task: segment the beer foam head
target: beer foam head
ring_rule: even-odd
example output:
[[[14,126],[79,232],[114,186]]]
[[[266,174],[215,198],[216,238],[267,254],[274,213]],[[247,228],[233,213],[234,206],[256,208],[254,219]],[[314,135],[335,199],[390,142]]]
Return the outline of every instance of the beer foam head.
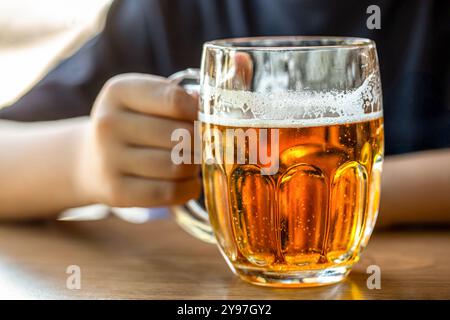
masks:
[[[260,127],[295,127],[340,124],[365,121],[381,117],[382,113],[381,90],[378,78],[371,74],[358,88],[350,90],[336,90],[320,91],[303,89],[298,91],[260,92],[255,92],[217,88],[209,86],[204,86],[201,93],[202,105],[199,114],[199,119],[204,122],[215,124],[231,126]]]

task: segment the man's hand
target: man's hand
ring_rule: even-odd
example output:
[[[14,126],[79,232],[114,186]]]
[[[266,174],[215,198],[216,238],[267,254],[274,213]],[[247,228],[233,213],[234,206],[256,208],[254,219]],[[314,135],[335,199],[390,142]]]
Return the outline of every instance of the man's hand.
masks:
[[[98,202],[120,207],[132,206],[145,207],[180,204],[198,196],[200,191],[199,168],[193,164],[175,165],[171,160],[171,150],[175,142],[171,142],[171,134],[175,129],[182,128],[189,130],[193,137],[193,122],[197,116],[198,99],[188,94],[180,87],[161,77],[139,74],[123,74],[109,80],[98,95],[91,114],[91,119],[84,132],[77,175],[77,182],[83,194],[91,202]]]

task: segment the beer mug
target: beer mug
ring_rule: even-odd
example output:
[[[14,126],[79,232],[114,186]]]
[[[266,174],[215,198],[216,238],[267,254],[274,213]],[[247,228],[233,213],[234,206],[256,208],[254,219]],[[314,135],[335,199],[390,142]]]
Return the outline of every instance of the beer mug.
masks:
[[[258,37],[211,41],[204,45],[200,71],[191,69],[176,74],[171,78],[192,90],[198,85],[200,100],[199,111],[203,189],[206,207],[194,200],[173,209],[177,222],[187,231],[205,241],[216,243],[232,271],[242,279],[254,284],[281,287],[317,286],[339,282],[346,277],[366,246],[375,224],[379,206],[380,180],[384,149],[382,98],[378,60],[374,42],[368,39],[340,37]]]

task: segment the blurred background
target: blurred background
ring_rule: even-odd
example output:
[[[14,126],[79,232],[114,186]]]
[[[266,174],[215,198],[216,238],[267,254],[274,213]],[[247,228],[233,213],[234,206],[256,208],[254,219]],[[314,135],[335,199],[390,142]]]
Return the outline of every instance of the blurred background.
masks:
[[[75,51],[88,39],[100,31],[112,0],[0,0],[0,108],[12,103],[42,77],[51,68],[61,60]]]

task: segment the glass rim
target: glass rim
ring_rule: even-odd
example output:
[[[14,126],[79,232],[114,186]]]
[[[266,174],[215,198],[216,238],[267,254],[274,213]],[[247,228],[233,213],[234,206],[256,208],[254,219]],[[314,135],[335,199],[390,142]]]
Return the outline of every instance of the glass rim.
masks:
[[[259,36],[255,37],[249,37],[227,38],[209,41],[204,44],[205,49],[212,49],[242,51],[294,51],[327,50],[368,48],[375,46],[375,42],[371,39],[358,37],[334,36]],[[310,45],[306,44],[309,41],[327,41],[332,43]],[[290,45],[276,44],[277,43],[288,42],[286,41],[291,41],[295,44]],[[272,41],[275,43],[268,45],[263,43],[267,41]],[[250,45],[245,45],[245,43],[254,43]],[[305,44],[301,44],[303,41]]]

